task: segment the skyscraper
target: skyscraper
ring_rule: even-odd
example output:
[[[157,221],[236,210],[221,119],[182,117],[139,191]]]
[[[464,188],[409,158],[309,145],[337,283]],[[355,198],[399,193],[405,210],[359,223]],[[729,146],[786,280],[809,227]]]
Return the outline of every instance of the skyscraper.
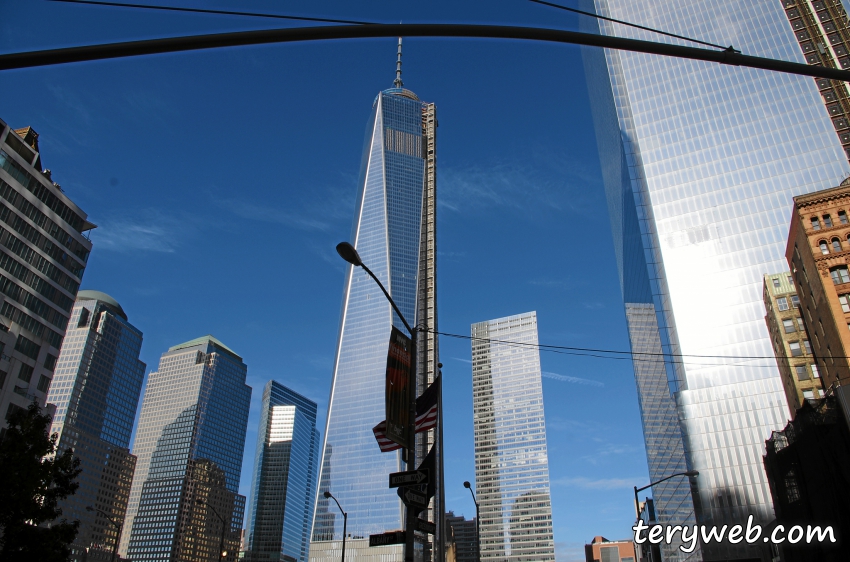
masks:
[[[436,117],[434,104],[421,102],[414,93],[402,87],[399,43],[399,60],[394,87],[380,92],[374,101],[367,129],[351,240],[364,262],[383,283],[409,323],[425,329],[418,338],[418,394],[435,378],[438,360],[436,336],[435,199],[435,139]],[[368,535],[402,528],[402,505],[396,492],[387,488],[386,474],[400,470],[400,455],[380,452],[371,429],[384,419],[385,370],[391,326],[406,330],[373,280],[359,268],[349,267],[345,281],[342,315],[328,412],[309,560],[339,560],[343,519],[321,494],[330,490],[349,514],[347,552],[355,551],[366,560],[397,559],[401,552],[400,546],[368,548]],[[425,440],[419,439],[419,460],[433,440],[433,430]],[[442,515],[443,505],[439,500],[443,485],[438,481],[437,503],[432,512]],[[436,522],[440,533],[442,517],[436,515]]]
[[[0,417],[0,427],[5,426],[5,418],[16,408],[25,408],[34,401],[44,407],[62,341],[92,245],[87,232],[96,227],[51,177],[50,170],[43,170],[38,145],[38,134],[30,127],[12,130],[0,119],[0,294]]]
[[[636,353],[634,364],[651,481],[691,468],[701,472],[692,489],[687,480],[677,477],[653,488],[659,524],[687,524],[721,524],[743,520],[751,513],[764,524],[773,519],[771,498],[762,463],[765,441],[787,418],[786,400],[776,367],[742,357],[773,355],[761,304],[762,275],[784,269],[783,253],[793,196],[835,185],[850,172],[850,166],[815,82],[810,78],[630,52],[585,48],[583,52],[609,209],[632,349]],[[780,0],[741,2],[730,0],[659,2],[648,0],[589,0],[584,4],[602,15],[722,45],[731,45],[747,54],[805,62]],[[608,35],[682,44],[687,42],[611,22],[583,18],[585,27]],[[724,544],[693,553],[691,559],[744,559],[758,556],[754,546]],[[675,545],[661,546],[667,561],[684,558]],[[708,360],[692,356],[730,356]]]
[[[236,353],[212,336],[205,336],[170,348],[161,358],[158,371],[149,374],[133,450],[138,459],[130,495],[120,553],[134,560],[155,561],[183,561],[215,558],[223,539],[228,560],[235,560],[244,516],[245,498],[238,493],[251,391],[245,383],[247,367]]]
[[[81,461],[78,491],[62,502],[63,518],[80,521],[80,528],[72,548],[72,561],[109,559],[118,539],[118,529],[106,517],[121,523],[124,518],[137,457],[129,454],[129,445],[146,365],[139,360],[143,334],[128,322],[128,318],[119,303],[103,292],[79,291],[71,316],[71,322],[60,351],[51,388],[47,400],[57,407],[50,432],[59,434],[58,449],[73,448]],[[96,508],[94,512],[86,511],[89,506]]]
[[[481,560],[542,562],[555,560],[544,413],[536,312],[522,314],[473,324],[471,328],[472,342],[472,369],[476,488],[480,511]]]
[[[247,527],[247,560],[254,562],[277,562],[281,560],[306,562],[314,510],[316,477],[318,464],[319,436],[316,426],[316,403],[273,380],[266,384],[263,393]]]

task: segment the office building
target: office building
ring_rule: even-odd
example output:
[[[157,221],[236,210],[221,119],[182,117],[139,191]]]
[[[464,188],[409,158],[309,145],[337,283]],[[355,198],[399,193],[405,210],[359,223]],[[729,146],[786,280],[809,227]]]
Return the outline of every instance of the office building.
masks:
[[[761,459],[764,440],[787,420],[788,410],[779,371],[762,360],[739,358],[773,356],[762,303],[763,273],[783,270],[788,217],[794,196],[834,186],[850,173],[850,165],[815,81],[807,77],[632,52],[582,48],[585,65],[632,351],[638,353],[633,360],[651,482],[692,468],[701,474],[693,482],[675,477],[652,489],[659,523],[667,525],[728,524],[744,521],[750,513],[763,525],[773,520],[773,507]],[[741,50],[749,55],[805,62],[780,0],[659,2],[650,0],[584,0],[581,4],[601,15]],[[760,556],[754,546],[726,543],[709,545],[687,556],[675,544],[661,546],[665,560],[741,560]],[[611,22],[581,17],[583,29],[611,36],[690,45],[687,41]],[[720,357],[706,362],[693,356]]]
[[[447,529],[450,528],[453,539],[455,558],[456,562],[477,562],[478,544],[476,527],[477,521],[474,517],[470,520],[465,519],[462,515],[456,515],[451,511],[446,513],[445,520]]]
[[[245,498],[238,494],[251,391],[246,384],[247,367],[238,355],[213,336],[205,336],[170,348],[161,358],[158,370],[149,374],[133,449],[138,459],[130,495],[120,550],[121,555],[136,561],[187,561],[216,559],[220,548],[229,553],[222,560],[236,560],[244,516]]]
[[[783,430],[774,432],[767,442],[763,461],[768,475],[778,524],[784,526],[785,537],[792,537],[790,531],[795,525],[808,526],[832,527],[833,535],[837,542],[812,540],[803,540],[793,544],[789,541],[772,546],[782,554],[772,559],[787,562],[839,562],[847,559],[847,538],[850,534],[850,488],[847,477],[847,468],[850,463],[850,387],[831,387],[826,397],[820,400],[806,401]]]
[[[764,275],[763,296],[766,313],[765,318],[789,408],[791,419],[806,399],[814,399],[822,397],[823,393],[818,367],[812,354],[812,349],[803,318],[798,295],[790,272]]]
[[[118,527],[124,520],[136,459],[128,450],[146,366],[139,359],[143,334],[129,322],[126,314],[118,302],[102,292],[85,290],[79,291],[71,315],[71,321],[62,345],[55,368],[53,381],[47,399],[56,409],[50,432],[59,434],[58,450],[73,449],[80,462],[79,489],[60,503],[63,518],[80,521],[79,531],[72,547],[72,562],[109,560],[118,539]],[[87,511],[85,507],[94,507],[95,511]]]
[[[538,341],[536,311],[474,324],[471,328],[476,497],[479,503],[481,560],[554,562],[554,550],[547,450]]]
[[[246,552],[245,560],[253,562],[306,562],[314,508],[319,447],[319,436],[316,426],[316,403],[273,380],[267,383],[263,392],[252,486],[247,521]]]
[[[0,427],[4,427],[7,416],[17,408],[25,408],[34,401],[44,407],[59,353],[92,244],[87,233],[96,226],[87,220],[87,216],[52,179],[50,170],[43,170],[38,145],[38,134],[30,127],[12,130],[0,119],[0,413],[3,417]]]
[[[847,216],[850,206],[850,180],[845,180],[838,187],[795,197],[786,255],[798,290],[801,310],[809,330],[811,344],[824,389],[836,384],[850,384],[847,355],[850,350],[850,264],[850,222]]]
[[[403,528],[402,505],[395,490],[387,488],[386,475],[401,470],[400,453],[381,453],[371,429],[385,418],[385,377],[391,326],[407,332],[377,285],[361,268],[348,267],[343,294],[343,305],[324,440],[309,560],[336,560],[340,559],[343,520],[334,502],[321,496],[324,491],[331,491],[348,514],[348,534],[345,555],[374,561],[398,559],[403,549],[402,545],[368,548],[369,535]],[[418,340],[418,394],[422,393],[437,375],[438,356],[436,330],[436,203],[435,104],[422,102],[413,92],[402,87],[399,44],[399,59],[394,87],[380,92],[374,100],[367,128],[351,241],[365,264],[380,279],[409,323],[424,328]],[[435,475],[437,494],[427,517],[439,527],[434,546],[436,559],[440,559],[443,505],[440,469]],[[417,459],[422,459],[435,439],[439,427],[418,440]]]
[[[840,0],[781,0],[786,15],[805,59],[808,64],[835,68],[850,69],[850,30],[846,11]],[[825,79],[816,79],[816,83],[832,121],[840,142],[848,158],[850,158],[850,90],[847,83]]]
[[[590,544],[585,544],[585,550],[586,562],[636,562],[635,546],[632,540],[611,541],[601,536],[595,536]]]

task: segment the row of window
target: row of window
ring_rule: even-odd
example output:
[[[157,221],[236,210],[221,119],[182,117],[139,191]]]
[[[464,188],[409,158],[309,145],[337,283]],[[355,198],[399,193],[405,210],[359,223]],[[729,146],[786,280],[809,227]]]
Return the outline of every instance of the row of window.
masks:
[[[812,230],[818,231],[822,228],[821,223],[821,219],[823,222],[823,228],[830,228],[834,226],[832,218],[830,214],[826,214],[819,217],[814,215],[810,218]],[[840,224],[848,224],[850,222],[845,211],[841,210],[838,213],[838,220]]]
[[[820,240],[818,244],[820,249],[821,253],[825,255],[830,253],[830,251],[835,252],[839,252],[843,251],[841,240],[837,237],[833,237],[829,243],[825,240]],[[848,235],[848,244],[850,244],[850,235]]]
[[[799,381],[805,381],[810,380],[810,378],[820,379],[818,369],[816,364],[813,363],[807,367],[806,365],[800,365],[795,367],[796,374]],[[811,369],[811,378],[809,372],[809,366]]]
[[[803,349],[805,349],[805,354],[811,355],[812,351],[810,343],[808,340],[802,340],[802,342],[796,341],[789,342],[789,346],[791,353],[791,357],[798,357],[802,356],[804,352]]]
[[[789,299],[786,297],[781,297],[777,299],[777,306],[780,311],[785,311],[789,309]],[[793,294],[790,298],[791,305],[796,309],[800,308],[799,296]]]

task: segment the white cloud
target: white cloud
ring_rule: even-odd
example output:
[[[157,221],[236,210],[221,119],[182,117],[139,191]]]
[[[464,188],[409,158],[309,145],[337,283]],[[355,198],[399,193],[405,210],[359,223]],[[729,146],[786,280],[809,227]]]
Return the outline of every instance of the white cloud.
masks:
[[[602,382],[576,377],[562,375],[550,372],[542,372],[542,376],[550,379],[559,381],[592,386],[603,387],[604,385]]]
[[[123,214],[115,215],[99,222],[99,227],[92,231],[92,239],[94,247],[99,251],[108,250],[121,252],[139,250],[170,253],[174,253],[180,241],[186,233],[195,228],[189,222],[165,214],[157,210],[140,211],[136,216],[127,216]]]
[[[592,479],[585,477],[566,477],[553,480],[551,485],[574,487],[585,489],[604,490],[623,489],[632,489],[635,483],[645,481],[645,477],[619,478],[610,478]]]

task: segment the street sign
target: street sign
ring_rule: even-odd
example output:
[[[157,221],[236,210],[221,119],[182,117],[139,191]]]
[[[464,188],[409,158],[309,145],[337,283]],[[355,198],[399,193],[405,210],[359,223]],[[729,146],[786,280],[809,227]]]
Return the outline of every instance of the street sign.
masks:
[[[389,474],[389,488],[396,488],[402,486],[425,484],[429,483],[429,469],[420,469],[418,470],[401,472]]]
[[[436,527],[435,523],[429,522],[418,518],[414,521],[416,521],[416,530],[426,533],[431,534],[436,534]]]
[[[408,444],[408,433],[414,421],[411,417],[411,406],[413,389],[410,383],[410,379],[412,364],[412,341],[399,330],[393,326],[390,339],[387,359],[385,397],[386,429],[386,437],[404,448],[408,448],[412,444]]]
[[[372,535],[369,536],[369,546],[371,547],[384,546],[398,544],[404,544],[406,541],[406,535],[405,531],[393,531],[387,533]]]
[[[423,509],[427,508],[428,504],[428,497],[424,494],[406,488],[401,496],[405,504],[415,507]]]

